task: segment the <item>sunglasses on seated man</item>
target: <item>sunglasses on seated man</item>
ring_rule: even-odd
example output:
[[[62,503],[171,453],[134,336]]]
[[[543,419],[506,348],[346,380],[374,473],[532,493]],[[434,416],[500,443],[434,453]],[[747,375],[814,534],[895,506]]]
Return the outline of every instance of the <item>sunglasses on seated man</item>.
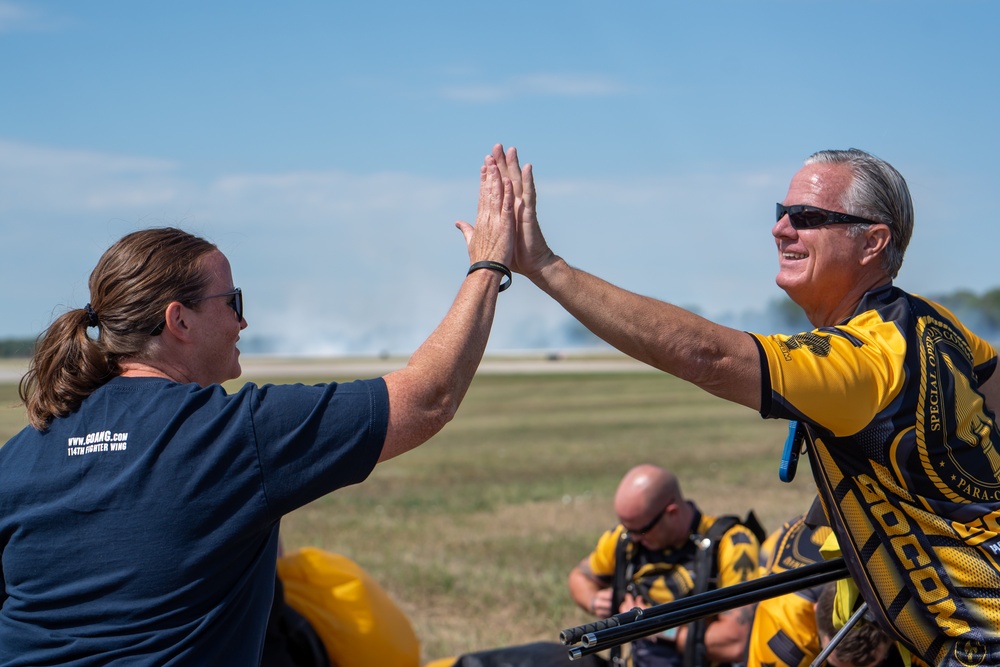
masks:
[[[241,288],[236,288],[229,292],[205,296],[189,301],[187,305],[192,305],[201,301],[213,298],[224,297],[233,297],[226,303],[235,311],[238,322],[243,320],[243,297]],[[157,336],[162,333],[166,323],[165,320],[155,327],[150,333],[151,336]]]
[[[879,224],[874,221],[844,213],[807,205],[796,205],[786,206],[777,202],[776,207],[776,222],[787,214],[792,227],[797,230],[810,229],[833,224]]]
[[[668,508],[671,503],[667,503],[662,510],[655,515],[648,523],[641,528],[633,530],[628,528],[623,525],[623,527],[628,534],[635,537],[643,536],[651,531],[660,521],[664,516]]]

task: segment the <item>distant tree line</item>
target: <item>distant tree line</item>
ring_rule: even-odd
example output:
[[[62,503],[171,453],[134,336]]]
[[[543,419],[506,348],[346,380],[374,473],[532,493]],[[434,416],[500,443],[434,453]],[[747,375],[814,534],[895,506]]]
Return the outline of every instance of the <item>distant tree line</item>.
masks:
[[[952,294],[936,298],[940,303],[954,312],[968,326],[981,335],[988,336],[992,334],[994,338],[1000,331],[1000,287],[996,287],[979,296],[969,290],[960,290]]]
[[[923,295],[950,310],[971,330],[978,335],[994,343],[1000,340],[1000,286],[979,294],[964,289],[947,294]],[[782,333],[803,331],[812,328],[801,309],[791,299],[785,298],[773,302],[767,307],[768,312],[774,316]]]
[[[29,358],[32,354],[35,342],[33,338],[25,339],[6,339],[0,340],[0,358]]]

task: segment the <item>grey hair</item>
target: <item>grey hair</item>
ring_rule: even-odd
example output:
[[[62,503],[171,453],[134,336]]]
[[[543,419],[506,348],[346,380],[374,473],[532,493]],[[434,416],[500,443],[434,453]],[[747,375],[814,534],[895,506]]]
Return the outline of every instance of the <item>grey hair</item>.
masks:
[[[895,278],[902,264],[905,251],[912,234],[914,219],[913,205],[908,187],[902,175],[888,163],[862,150],[852,148],[845,150],[826,150],[815,153],[805,160],[805,164],[846,164],[854,174],[851,184],[844,194],[841,203],[847,213],[885,224],[889,227],[891,237],[882,258],[882,268],[890,278]],[[864,224],[851,227],[850,234],[857,235],[865,228]]]

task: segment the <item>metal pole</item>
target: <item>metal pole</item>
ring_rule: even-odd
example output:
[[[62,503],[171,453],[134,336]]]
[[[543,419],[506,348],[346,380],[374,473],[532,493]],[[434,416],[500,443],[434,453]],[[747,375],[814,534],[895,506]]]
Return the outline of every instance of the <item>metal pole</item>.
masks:
[[[615,646],[657,633],[663,630],[765,599],[844,578],[849,576],[844,559],[834,559],[731,586],[648,608],[637,614],[636,610],[608,618],[603,624],[595,623],[563,631],[560,636],[565,644],[582,641],[583,646],[570,649],[569,655],[572,660]]]
[[[831,640],[828,644],[811,664],[810,667],[822,667],[826,660],[834,651],[836,647],[843,639],[851,628],[860,620],[867,608],[867,603],[863,602],[860,606],[850,618]]]
[[[842,557],[774,574],[750,581],[688,597],[643,609],[636,608],[607,618],[564,630],[560,634],[560,639],[564,644],[569,645],[579,642],[584,635],[679,611],[708,603],[719,602],[721,607],[719,612],[738,607],[742,604],[724,606],[732,597],[761,592],[760,600],[785,593],[810,587],[818,584],[808,581],[814,576],[831,576],[830,581],[850,576]],[[782,592],[776,593],[771,591],[776,588]]]

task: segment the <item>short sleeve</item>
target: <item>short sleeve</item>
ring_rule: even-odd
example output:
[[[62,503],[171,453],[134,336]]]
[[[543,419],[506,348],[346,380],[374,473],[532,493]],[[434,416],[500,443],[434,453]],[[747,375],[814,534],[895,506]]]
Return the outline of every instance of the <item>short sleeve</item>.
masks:
[[[358,483],[367,478],[377,462],[386,436],[388,420],[388,394],[384,381],[380,379],[339,384],[307,385],[266,385],[259,388],[252,404],[252,423],[267,504],[281,515],[342,487]]]
[[[761,350],[770,382],[770,393],[760,404],[766,407],[765,418],[802,419],[821,426],[839,436],[847,436],[859,432],[900,392],[905,380],[904,366],[905,342],[897,327],[892,322],[884,322],[873,312],[851,321],[851,326],[829,327],[790,336],[780,334],[767,336],[753,334]]]
[[[613,578],[615,570],[617,545],[623,528],[619,525],[616,529],[605,532],[599,540],[597,546],[590,556],[589,562],[593,574],[598,577],[609,579]]]
[[[730,586],[757,578],[759,571],[759,560],[760,546],[757,537],[746,527],[742,525],[736,525],[724,534],[719,546],[718,555],[718,588]]]

